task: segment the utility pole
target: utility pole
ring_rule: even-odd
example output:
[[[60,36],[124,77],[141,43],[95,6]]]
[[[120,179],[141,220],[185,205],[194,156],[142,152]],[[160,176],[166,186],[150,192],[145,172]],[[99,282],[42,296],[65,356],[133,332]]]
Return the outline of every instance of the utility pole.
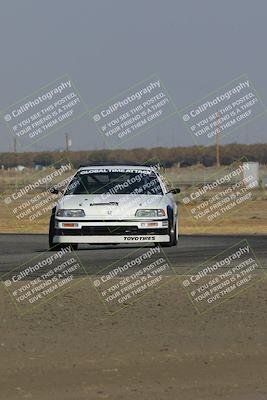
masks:
[[[69,140],[68,133],[65,133],[65,138],[66,150],[68,153],[69,149]]]
[[[217,112],[217,120],[216,137],[216,163],[217,167],[220,167],[220,143],[221,125],[221,113],[219,112]]]
[[[14,152],[17,153],[17,137],[14,137]]]

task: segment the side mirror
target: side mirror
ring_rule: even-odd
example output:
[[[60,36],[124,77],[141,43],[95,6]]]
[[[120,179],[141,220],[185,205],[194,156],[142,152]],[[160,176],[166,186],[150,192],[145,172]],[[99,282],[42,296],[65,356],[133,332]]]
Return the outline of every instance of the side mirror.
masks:
[[[54,187],[52,187],[48,190],[53,194],[59,194],[60,191]]]
[[[170,190],[166,193],[179,194],[180,192],[180,188],[174,188]]]

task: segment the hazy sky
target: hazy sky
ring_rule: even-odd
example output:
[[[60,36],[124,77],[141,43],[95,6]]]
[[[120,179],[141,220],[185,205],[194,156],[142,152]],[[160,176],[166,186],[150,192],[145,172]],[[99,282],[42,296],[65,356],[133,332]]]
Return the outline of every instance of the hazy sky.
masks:
[[[1,83],[0,110],[4,109],[66,73],[72,78],[89,108],[95,107],[155,73],[157,73],[168,89],[177,107],[182,108],[244,73],[253,81],[264,103],[267,104],[266,55],[265,49],[267,4],[266,0],[181,0],[44,0],[1,0],[0,33],[2,53],[1,62]],[[103,148],[103,141],[88,117],[84,116],[32,146],[29,150],[57,149],[64,146],[64,132],[68,132],[73,142],[73,150]],[[175,116],[127,143],[124,147],[193,145],[192,139],[179,118]],[[264,115],[229,136],[226,141],[247,143],[266,142],[266,116]],[[1,151],[8,151],[14,141],[1,120]]]

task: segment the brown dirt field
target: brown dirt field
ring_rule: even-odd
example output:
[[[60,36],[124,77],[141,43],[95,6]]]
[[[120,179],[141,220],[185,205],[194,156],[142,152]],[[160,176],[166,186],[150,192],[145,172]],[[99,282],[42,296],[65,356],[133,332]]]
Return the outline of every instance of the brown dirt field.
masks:
[[[104,399],[119,400],[215,400],[220,399],[243,400],[265,400],[267,396],[266,364],[267,358],[266,317],[267,285],[265,281],[203,315],[198,315],[178,282],[173,281],[113,316],[107,315],[95,292],[85,280],[52,301],[23,316],[18,313],[3,288],[0,290],[1,324],[1,338],[0,342],[1,370],[0,376],[1,398],[11,400],[27,399],[86,400]]]

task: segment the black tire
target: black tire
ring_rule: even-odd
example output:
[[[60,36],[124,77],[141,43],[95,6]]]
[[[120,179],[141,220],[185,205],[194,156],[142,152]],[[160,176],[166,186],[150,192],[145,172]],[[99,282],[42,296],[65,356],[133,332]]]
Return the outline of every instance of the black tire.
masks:
[[[53,212],[50,219],[49,230],[49,251],[57,251],[61,249],[65,248],[70,245],[66,243],[60,244],[54,244],[53,242],[53,238],[55,234],[55,216],[54,212]],[[78,244],[70,244],[73,251],[78,249]]]
[[[161,247],[172,247],[177,245],[177,227],[175,223],[175,226],[173,230],[173,231],[170,232],[170,241],[168,242],[164,242],[160,243]]]
[[[55,244],[53,243],[53,239],[55,231],[54,225],[55,223],[55,216],[53,212],[50,218],[49,231],[49,248],[50,250],[54,250]]]
[[[172,247],[177,245],[177,221],[173,219],[173,210],[170,208],[167,209],[168,214],[169,228],[169,234],[170,238],[169,242],[165,242],[159,243],[161,247]]]

